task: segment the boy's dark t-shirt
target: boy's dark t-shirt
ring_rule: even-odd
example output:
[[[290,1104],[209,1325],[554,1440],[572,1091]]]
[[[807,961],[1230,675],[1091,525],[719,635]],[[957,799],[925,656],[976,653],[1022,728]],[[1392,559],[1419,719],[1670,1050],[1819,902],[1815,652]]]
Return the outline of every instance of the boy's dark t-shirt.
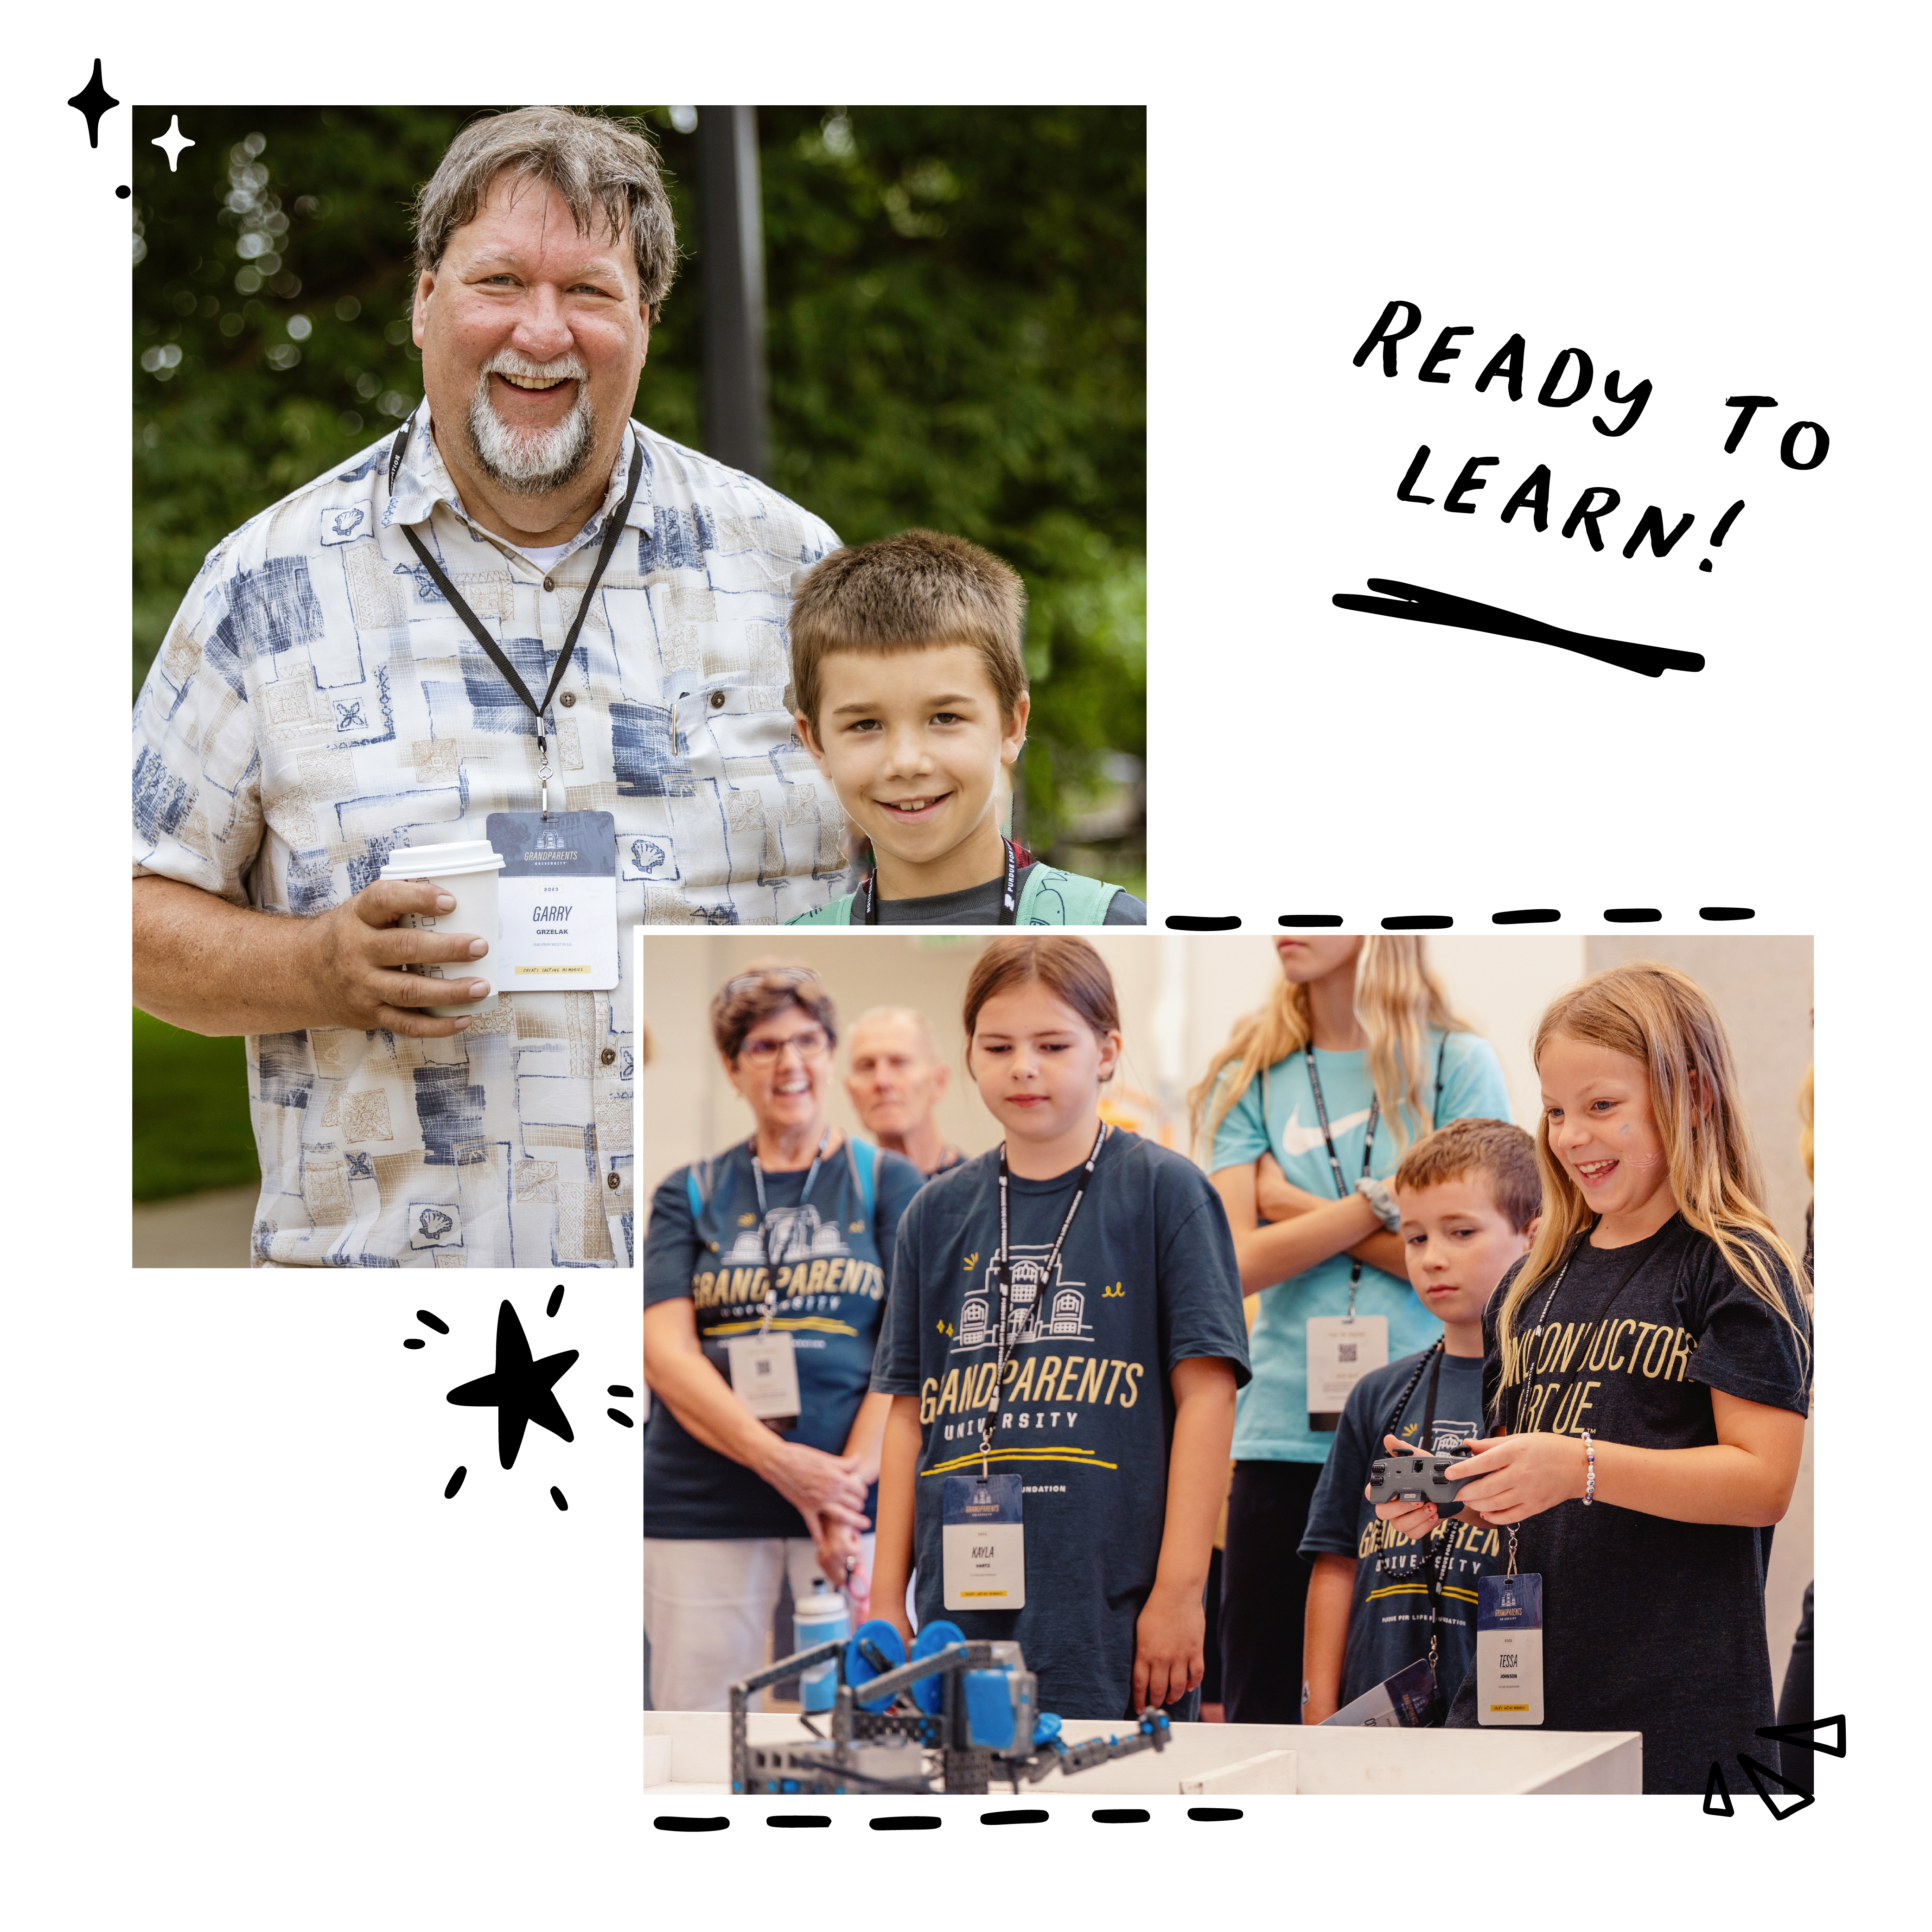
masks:
[[[1521,1526],[1516,1568],[1543,1576],[1545,1728],[1641,1731],[1646,1792],[1702,1792],[1714,1760],[1733,1767],[1738,1753],[1764,1756],[1756,1730],[1774,1720],[1764,1612],[1763,1540],[1753,1527],[1683,1522],[1578,1498],[1532,1517]],[[1580,1245],[1555,1290],[1539,1284],[1519,1310],[1510,1363],[1504,1364],[1495,1337],[1500,1292],[1484,1316],[1485,1387],[1494,1420],[1666,1450],[1716,1444],[1711,1390],[1802,1414],[1809,1408],[1810,1358],[1790,1325],[1729,1269],[1715,1244],[1676,1216],[1646,1241],[1608,1250]],[[1448,1720],[1452,1727],[1478,1722],[1473,1673],[1458,1691]],[[1787,1273],[1765,1251],[1798,1328],[1809,1334],[1808,1318]]]
[[[1430,1623],[1428,1566],[1440,1566],[1437,1679],[1445,1702],[1453,1696],[1473,1660],[1478,1579],[1502,1568],[1500,1532],[1448,1518],[1426,1550],[1390,1531],[1364,1496],[1371,1462],[1386,1453],[1383,1442],[1394,1406],[1425,1352],[1407,1356],[1365,1376],[1352,1391],[1314,1496],[1299,1553],[1306,1559],[1324,1552],[1357,1559],[1339,1703],[1345,1705],[1428,1653]],[[1481,1433],[1483,1360],[1444,1354],[1440,1358],[1430,1452],[1442,1454]],[[1392,1432],[1422,1447],[1431,1370],[1425,1366]]]
[[[1005,880],[997,876],[986,884],[954,892],[898,900],[880,898],[878,906],[879,924],[998,925]],[[1148,921],[1145,902],[1120,889],[1111,898],[1101,923],[1106,926],[1144,926]],[[1016,875],[1016,892],[1023,892],[1037,861],[1020,868]],[[861,915],[863,890],[860,904],[854,908],[855,918]]]
[[[1128,1132],[1110,1132],[1051,1281],[1039,1274],[1070,1203],[1079,1169],[1047,1180],[1010,1180],[1016,1330],[991,1468],[1022,1477],[1027,1601],[1018,1611],[947,1611],[944,1606],[940,1538],[944,1477],[978,1471],[976,1387],[991,1388],[999,1328],[998,1148],[928,1182],[904,1220],[872,1387],[920,1400],[923,1436],[915,1475],[916,1604],[920,1624],[949,1618],[971,1640],[1016,1639],[1039,1681],[1041,1708],[1073,1718],[1117,1719],[1130,1714],[1136,1619],[1154,1582],[1161,1545],[1174,1410],[1168,1374],[1183,1358],[1228,1359],[1240,1383],[1249,1372],[1240,1287],[1228,1225],[1219,1197],[1192,1162]]]
[[[910,1161],[885,1150],[848,1143],[830,1154],[801,1208],[806,1169],[764,1175],[770,1251],[780,1263],[773,1328],[794,1338],[802,1414],[784,1439],[840,1454],[868,1384],[899,1221],[925,1179]],[[716,1359],[724,1340],[758,1330],[766,1295],[765,1244],[747,1143],[712,1160],[676,1170],[655,1191],[644,1255],[644,1305],[690,1298],[700,1340]],[[682,1427],[665,1402],[656,1401],[645,1435],[644,1534],[654,1538],[701,1539],[804,1537],[808,1528],[794,1505],[751,1470],[704,1445]],[[871,1214],[866,1214],[860,1163],[874,1163]],[[703,1205],[694,1215],[691,1198],[694,1174]],[[875,1486],[864,1513],[876,1521]]]

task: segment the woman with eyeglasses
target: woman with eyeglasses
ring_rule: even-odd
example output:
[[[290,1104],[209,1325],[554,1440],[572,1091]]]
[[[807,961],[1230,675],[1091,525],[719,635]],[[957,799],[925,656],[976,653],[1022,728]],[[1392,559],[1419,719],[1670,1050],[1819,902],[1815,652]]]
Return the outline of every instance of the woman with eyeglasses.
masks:
[[[866,1393],[900,1219],[925,1178],[909,1160],[842,1136],[827,1120],[837,1034],[834,1003],[810,968],[771,964],[727,980],[710,1006],[713,1040],[734,1091],[751,1106],[754,1130],[746,1142],[670,1174],[654,1195],[644,1245],[644,1374],[656,1400],[645,1442],[644,1600],[653,1707],[660,1710],[725,1709],[730,1683],[762,1666],[766,1634],[786,1574],[796,1600],[811,1595],[815,1577],[851,1594],[854,1627],[867,1609],[880,1441],[890,1398]]]

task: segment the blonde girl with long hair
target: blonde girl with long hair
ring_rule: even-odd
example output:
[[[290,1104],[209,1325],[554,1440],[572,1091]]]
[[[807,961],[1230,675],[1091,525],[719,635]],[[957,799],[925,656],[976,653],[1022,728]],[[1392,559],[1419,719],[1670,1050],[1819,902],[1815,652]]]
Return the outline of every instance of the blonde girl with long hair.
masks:
[[[1712,1763],[1764,1751],[1755,1731],[1773,1720],[1763,1589],[1766,1529],[1784,1515],[1796,1478],[1810,1382],[1810,1340],[1801,1265],[1769,1222],[1725,1031],[1708,998],[1689,976],[1668,966],[1642,964],[1600,972],[1558,998],[1542,1018],[1534,1048],[1544,1107],[1537,1138],[1545,1201],[1535,1241],[1485,1313],[1486,1435],[1457,1478],[1461,1509],[1505,1534],[1519,1570],[1543,1578],[1542,1722],[1551,1729],[1640,1730],[1646,1791],[1702,1792]],[[1450,1726],[1479,1724],[1511,1706],[1471,1673],[1451,1706]],[[1433,1506],[1393,1504],[1376,1510],[1406,1536],[1426,1538],[1437,1520]]]
[[[1231,1222],[1244,1292],[1259,1300],[1250,1342],[1254,1378],[1240,1395],[1223,1560],[1220,1622],[1224,1706],[1229,1721],[1297,1723],[1302,1702],[1302,1623],[1310,1569],[1298,1554],[1311,1499],[1344,1404],[1343,1378],[1430,1346],[1442,1332],[1408,1289],[1400,1240],[1390,1228],[1386,1184],[1408,1147],[1436,1126],[1460,1118],[1509,1118],[1507,1090],[1493,1051],[1454,1016],[1417,937],[1324,935],[1276,941],[1280,978],[1264,1006],[1239,1022],[1190,1097],[1196,1136]],[[1312,1391],[1308,1376],[1310,1328],[1354,1312],[1351,1362],[1334,1348]]]

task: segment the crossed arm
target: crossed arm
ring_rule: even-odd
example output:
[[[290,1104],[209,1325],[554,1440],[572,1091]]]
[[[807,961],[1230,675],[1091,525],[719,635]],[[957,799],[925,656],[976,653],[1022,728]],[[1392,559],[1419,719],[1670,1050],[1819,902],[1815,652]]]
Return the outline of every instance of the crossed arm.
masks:
[[[1387,1232],[1368,1202],[1354,1193],[1340,1201],[1325,1201],[1288,1184],[1271,1155],[1264,1155],[1259,1162],[1220,1168],[1210,1177],[1228,1216],[1244,1292],[1250,1295],[1304,1272],[1332,1256],[1346,1252],[1406,1282],[1406,1273],[1400,1238]]]

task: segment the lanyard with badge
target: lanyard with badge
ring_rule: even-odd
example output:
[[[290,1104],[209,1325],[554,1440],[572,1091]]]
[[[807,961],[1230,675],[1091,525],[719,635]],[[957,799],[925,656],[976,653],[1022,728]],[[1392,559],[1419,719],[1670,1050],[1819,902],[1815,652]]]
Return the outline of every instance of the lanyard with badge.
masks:
[[[1016,923],[1017,902],[1016,884],[1018,866],[1015,848],[1011,840],[1002,838],[1005,857],[1005,869],[999,926],[1010,926]],[[877,866],[867,875],[863,896],[863,909],[860,922],[868,926],[880,924],[876,882]]]
[[[1309,1427],[1311,1432],[1333,1432],[1337,1428],[1350,1391],[1364,1376],[1388,1364],[1388,1323],[1385,1316],[1356,1316],[1354,1301],[1364,1263],[1357,1257],[1352,1260],[1347,1315],[1342,1318],[1314,1316],[1306,1322],[1306,1384]],[[1304,1048],[1308,1078],[1338,1198],[1346,1200],[1351,1191],[1342,1174],[1311,1041]],[[1368,1112],[1361,1174],[1369,1177],[1379,1113],[1379,1096],[1375,1098]]]
[[[800,1412],[795,1346],[791,1334],[772,1332],[771,1324],[776,1304],[778,1268],[794,1259],[798,1234],[814,1181],[818,1177],[830,1135],[829,1126],[821,1136],[802,1187],[797,1207],[788,1223],[781,1253],[773,1255],[763,1169],[753,1144],[752,1166],[759,1214],[760,1242],[765,1259],[765,1298],[760,1325],[755,1335],[730,1339],[725,1345],[731,1387],[753,1415],[769,1427],[782,1432],[796,1426]]]
[[[1448,1565],[1450,1538],[1446,1523],[1430,1547],[1420,1553],[1430,1606],[1427,1658],[1407,1664],[1322,1721],[1330,1726],[1408,1727],[1440,1724],[1444,1708],[1439,1684],[1440,1596]],[[1416,1446],[1425,1454],[1435,1454],[1435,1418],[1442,1361],[1446,1352],[1446,1341],[1441,1338],[1420,1357],[1386,1421],[1385,1433],[1396,1436],[1426,1366],[1429,1372],[1421,1433]],[[1304,1711],[1311,1696],[1306,1679],[1301,1691]]]
[[[1440,1547],[1426,1549],[1420,1556],[1428,1589],[1430,1626],[1427,1661],[1431,1712],[1441,1711],[1439,1663],[1440,1599],[1452,1539],[1446,1519],[1436,1533]],[[1446,1336],[1432,1345],[1420,1444],[1425,1456],[1436,1454],[1435,1419],[1441,1366],[1446,1354]],[[1390,1434],[1399,1432],[1394,1426],[1406,1408],[1408,1396],[1406,1393],[1391,1420]],[[1411,1378],[1410,1391],[1414,1388],[1415,1378]]]
[[[1350,1393],[1363,1376],[1388,1364],[1388,1322],[1384,1316],[1356,1316],[1354,1301],[1364,1263],[1352,1257],[1348,1312],[1345,1317],[1311,1317],[1306,1324],[1308,1424],[1311,1432],[1334,1432]],[[1346,1199],[1350,1191],[1342,1174],[1311,1040],[1304,1047],[1309,1082],[1339,1199]],[[1374,1097],[1369,1112],[1364,1148],[1363,1180],[1369,1179],[1379,1113],[1379,1096]],[[1448,1038],[1445,1033],[1438,1047],[1431,1125],[1438,1124]]]
[[[1507,1526],[1508,1568],[1503,1576],[1484,1576],[1479,1582],[1476,1668],[1477,1722],[1484,1726],[1538,1726],[1544,1720],[1541,1646],[1544,1624],[1543,1579],[1539,1573],[1517,1573],[1518,1526]],[[1635,1261],[1623,1271],[1568,1359],[1578,1364],[1586,1359],[1614,1304],[1649,1257],[1647,1241]],[[1532,1333],[1542,1330],[1585,1233],[1571,1244]],[[1533,1375],[1526,1372],[1519,1388],[1513,1424],[1514,1433],[1525,1433],[1526,1408]],[[1579,1371],[1574,1366],[1556,1388],[1558,1408]]]
[[[404,524],[403,534],[446,601],[536,720],[539,762],[540,810],[490,813],[485,824],[490,842],[506,861],[499,877],[499,932],[491,945],[493,976],[500,991],[611,990],[619,980],[614,817],[610,812],[550,812],[548,795],[553,776],[545,718],[564,676],[593,599],[616,547],[641,481],[642,444],[634,438],[627,486],[620,505],[608,518],[592,573],[541,700],[533,696],[521,676],[412,527]],[[389,462],[389,484],[393,490],[414,417],[398,434]]]
[[[1000,1240],[996,1267],[1000,1297],[998,1330],[991,1391],[980,1420],[980,1474],[947,1476],[942,1484],[942,1576],[946,1609],[1016,1610],[1025,1606],[1025,1570],[1021,1478],[1016,1472],[990,1473],[990,1456],[1004,1417],[1000,1413],[1005,1373],[1021,1326],[1013,1320],[1007,1156],[1003,1142],[998,1164]],[[1073,1196],[1049,1252],[1037,1271],[1034,1306],[1050,1288],[1065,1240],[1078,1210],[1109,1130],[1103,1121],[1076,1184]]]

